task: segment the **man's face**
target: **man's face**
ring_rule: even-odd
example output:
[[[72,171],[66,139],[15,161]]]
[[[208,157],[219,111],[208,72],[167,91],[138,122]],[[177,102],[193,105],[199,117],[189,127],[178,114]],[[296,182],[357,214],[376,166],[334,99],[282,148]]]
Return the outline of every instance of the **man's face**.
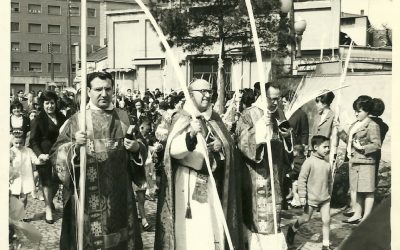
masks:
[[[22,91],[21,92],[17,92],[19,93],[17,94],[19,98],[22,98],[24,94]]]
[[[90,89],[88,89],[88,95],[92,104],[99,108],[104,109],[108,108],[111,102],[113,93],[112,83],[110,79],[103,80],[97,77],[96,78],[92,80]]]
[[[269,106],[270,111],[275,110],[279,103],[280,99],[280,90],[278,88],[270,87],[269,86],[267,93],[266,92],[267,97],[267,101]]]
[[[191,84],[191,93],[192,99],[195,105],[196,105],[200,112],[203,112],[207,110],[211,104],[212,91],[211,86],[207,81],[203,80],[197,80]]]

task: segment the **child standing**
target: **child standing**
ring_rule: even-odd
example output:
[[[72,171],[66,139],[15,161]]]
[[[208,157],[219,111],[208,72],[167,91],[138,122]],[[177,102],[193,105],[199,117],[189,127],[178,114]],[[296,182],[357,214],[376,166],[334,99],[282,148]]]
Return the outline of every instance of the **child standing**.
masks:
[[[12,141],[13,145],[11,149],[11,166],[10,172],[18,173],[18,177],[15,178],[10,185],[10,194],[23,201],[24,207],[26,209],[27,201],[27,195],[32,192],[33,192],[35,188],[33,174],[33,164],[41,164],[42,160],[38,159],[33,151],[29,147],[24,146],[25,138],[22,132],[18,131],[14,131]]]
[[[297,220],[294,224],[289,226],[286,238],[289,244],[293,244],[295,235],[302,224],[306,223],[310,220],[314,210],[320,208],[321,215],[323,224],[322,229],[323,241],[323,245],[322,249],[331,249],[329,240],[330,222],[330,205],[331,171],[330,165],[327,160],[330,150],[330,142],[328,138],[320,135],[312,136],[311,145],[313,152],[311,156],[305,160],[304,164],[302,165],[298,180],[298,192],[302,206],[307,204],[304,214],[300,217]]]

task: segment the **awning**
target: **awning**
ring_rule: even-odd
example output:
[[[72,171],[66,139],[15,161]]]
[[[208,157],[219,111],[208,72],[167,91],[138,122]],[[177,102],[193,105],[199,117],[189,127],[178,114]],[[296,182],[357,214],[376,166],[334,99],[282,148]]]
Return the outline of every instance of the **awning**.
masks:
[[[122,72],[127,72],[136,71],[136,69],[132,68],[106,68],[102,70],[109,73]]]

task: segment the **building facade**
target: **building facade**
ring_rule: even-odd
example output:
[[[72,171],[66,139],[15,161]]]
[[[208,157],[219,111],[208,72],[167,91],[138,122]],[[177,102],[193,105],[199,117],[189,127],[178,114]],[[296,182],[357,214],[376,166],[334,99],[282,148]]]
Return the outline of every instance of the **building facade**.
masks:
[[[82,10],[80,8],[80,2],[75,1],[57,0],[11,0],[11,90],[15,92],[21,90],[27,92],[31,90],[43,90],[49,85],[53,85],[51,65],[51,49],[53,54],[54,84],[60,86],[67,86],[72,78],[77,66],[74,59],[76,49],[73,47],[79,45],[80,41],[80,18]],[[89,0],[87,4],[87,31],[88,35],[87,40],[88,51],[92,51],[99,47],[100,43],[99,35],[100,31],[100,1]],[[70,20],[66,20],[70,14]],[[50,49],[50,42],[52,45]]]

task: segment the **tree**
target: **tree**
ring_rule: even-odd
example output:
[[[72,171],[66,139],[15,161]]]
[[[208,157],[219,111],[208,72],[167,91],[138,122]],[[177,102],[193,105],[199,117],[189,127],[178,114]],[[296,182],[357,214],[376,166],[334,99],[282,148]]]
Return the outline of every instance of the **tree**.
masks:
[[[218,94],[218,103],[224,103],[225,89],[225,71],[223,65],[227,58],[234,60],[241,59],[247,60],[254,57],[254,50],[248,15],[244,0],[226,0],[194,1],[186,0],[188,1],[171,2],[166,5],[160,2],[150,2],[150,8],[154,15],[157,19],[171,46],[176,46],[184,48],[183,49],[200,55],[204,53],[206,49],[212,46],[220,46],[220,60],[218,60],[219,79],[217,84]],[[261,45],[264,53],[268,52],[285,53],[287,42],[289,38],[289,25],[286,16],[279,12],[280,6],[280,0],[252,0],[253,9]],[[219,108],[219,113],[223,113],[223,104]]]

